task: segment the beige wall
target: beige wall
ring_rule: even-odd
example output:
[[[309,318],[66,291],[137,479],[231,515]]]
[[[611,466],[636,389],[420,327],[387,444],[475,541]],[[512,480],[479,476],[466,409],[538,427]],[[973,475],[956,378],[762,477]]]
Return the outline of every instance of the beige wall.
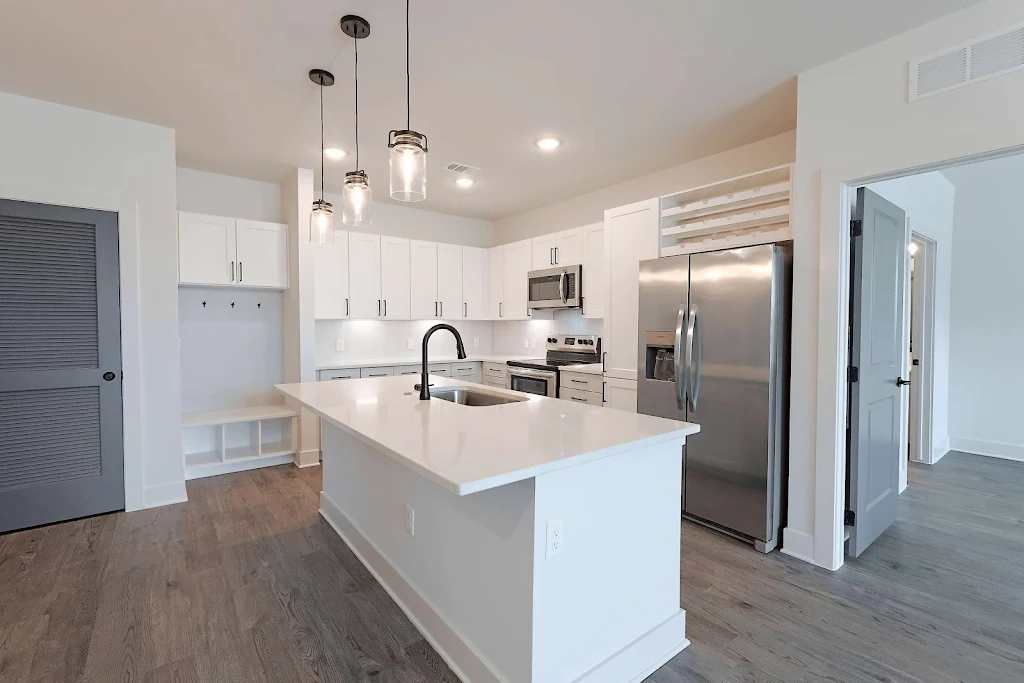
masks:
[[[503,244],[575,227],[603,221],[605,210],[780,165],[792,163],[796,155],[796,131],[791,131],[715,155],[635,178],[563,201],[502,219],[494,223],[494,244]]]

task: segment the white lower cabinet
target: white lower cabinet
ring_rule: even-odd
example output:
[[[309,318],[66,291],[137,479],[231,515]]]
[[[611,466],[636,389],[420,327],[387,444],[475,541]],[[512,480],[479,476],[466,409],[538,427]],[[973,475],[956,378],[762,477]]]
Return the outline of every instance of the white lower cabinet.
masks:
[[[563,371],[559,373],[560,382],[559,393],[559,398],[575,402],[584,403],[600,407],[604,405],[603,393],[603,376],[594,374]]]
[[[637,413],[637,385],[636,381],[606,376],[604,378],[604,403],[605,407]]]
[[[604,403],[601,393],[580,391],[562,386],[559,391],[559,398],[570,401],[584,403],[598,407],[603,407]]]
[[[318,374],[318,380],[323,381],[347,379],[358,379],[360,376],[360,370],[357,368],[350,368],[352,369],[328,370],[321,370]]]

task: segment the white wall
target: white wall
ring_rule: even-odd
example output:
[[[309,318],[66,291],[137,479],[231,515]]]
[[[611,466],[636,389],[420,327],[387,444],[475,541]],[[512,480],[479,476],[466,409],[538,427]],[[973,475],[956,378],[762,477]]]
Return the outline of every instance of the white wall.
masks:
[[[950,373],[950,435],[953,449],[1024,460],[1024,422],[1020,417],[1022,381],[1024,377],[1024,303],[1024,272],[1020,263],[1024,247],[1024,206],[1021,202],[1021,189],[1024,184],[1024,157],[1015,156],[946,171],[957,190],[952,267],[952,327]]]
[[[281,185],[178,167],[176,171],[177,185],[177,206],[180,211],[272,222],[281,222]]]
[[[1024,72],[1019,72],[911,103],[907,98],[908,64],[913,59],[965,42],[1024,20],[1024,4],[1016,0],[987,0],[812,70],[799,76],[797,143],[793,224],[795,242],[789,517],[784,542],[789,553],[835,569],[842,563],[839,507],[834,506],[841,438],[836,409],[844,394],[836,388],[841,372],[839,321],[841,308],[842,248],[838,241],[842,210],[842,182],[916,168],[947,160],[1024,144],[1024,127],[1015,113],[1024,108]]]
[[[494,224],[494,244],[503,244],[571,228],[603,221],[605,210],[784,164],[792,163],[795,158],[795,132],[791,131],[722,153],[635,178],[560,202],[501,219]]]
[[[952,183],[940,172],[935,171],[869,184],[869,188],[903,209],[907,214],[912,231],[934,240],[936,245],[933,367],[934,371],[933,388],[932,445],[935,459],[939,458],[949,450],[950,344],[950,309],[953,255],[954,251],[954,207],[956,192]]]
[[[493,243],[493,227],[490,221],[422,210],[414,207],[375,201],[372,208],[372,225],[358,228],[353,232],[358,232],[479,247],[490,247]],[[335,206],[336,228],[348,230],[341,222],[341,196],[328,193],[324,197]],[[386,192],[386,186],[378,191]]]
[[[544,355],[546,339],[552,334],[602,335],[602,320],[585,319],[579,310],[566,311],[554,311],[551,320],[544,319],[523,321],[494,321],[493,328],[494,352],[498,354],[521,355],[536,355],[540,357]]]
[[[180,392],[178,334],[177,262],[174,130],[0,92],[0,197],[118,212],[121,294],[126,508],[133,509],[183,500],[185,493],[180,443]]]

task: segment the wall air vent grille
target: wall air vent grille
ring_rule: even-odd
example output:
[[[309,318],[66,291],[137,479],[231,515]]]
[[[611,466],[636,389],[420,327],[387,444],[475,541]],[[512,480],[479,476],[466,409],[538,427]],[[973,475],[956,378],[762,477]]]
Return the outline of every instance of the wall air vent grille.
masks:
[[[462,175],[472,175],[480,170],[480,168],[456,162],[452,162],[446,165],[446,170]]]
[[[910,63],[910,81],[909,100],[913,101],[962,87],[984,80],[1024,69],[1024,22],[959,46],[915,60]]]

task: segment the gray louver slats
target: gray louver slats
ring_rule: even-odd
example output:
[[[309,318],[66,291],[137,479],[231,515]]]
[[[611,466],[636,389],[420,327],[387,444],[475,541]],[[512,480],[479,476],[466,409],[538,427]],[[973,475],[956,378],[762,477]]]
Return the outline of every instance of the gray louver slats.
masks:
[[[95,228],[89,225],[3,216],[0,220],[0,332],[0,372],[98,367],[98,353]]]
[[[102,475],[100,439],[99,389],[95,386],[41,390],[0,392],[0,491]]]

